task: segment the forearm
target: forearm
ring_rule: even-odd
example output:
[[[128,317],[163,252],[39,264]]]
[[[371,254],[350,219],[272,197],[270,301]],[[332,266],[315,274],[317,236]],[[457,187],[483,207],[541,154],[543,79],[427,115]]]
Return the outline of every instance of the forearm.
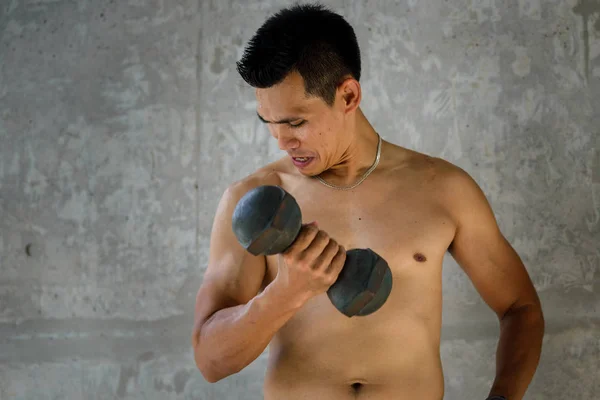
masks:
[[[289,302],[281,292],[271,284],[261,293],[245,304],[220,310],[211,316],[202,326],[194,342],[194,355],[196,363],[206,379],[211,382],[215,382],[228,376],[238,372],[255,360],[266,348],[274,335],[296,312],[300,305]]]
[[[544,320],[540,306],[528,306],[511,311],[504,316],[500,323],[500,336],[496,356],[496,377],[489,395],[504,395],[509,400],[521,400],[533,378],[539,362],[544,331]]]

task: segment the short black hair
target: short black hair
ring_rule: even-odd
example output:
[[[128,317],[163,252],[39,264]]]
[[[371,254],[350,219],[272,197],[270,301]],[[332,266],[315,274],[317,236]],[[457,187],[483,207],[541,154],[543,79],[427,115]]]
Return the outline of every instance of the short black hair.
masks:
[[[241,60],[236,63],[238,72],[247,84],[256,88],[268,88],[284,80],[290,72],[298,72],[304,80],[306,94],[321,97],[330,107],[335,99],[335,89],[348,74],[358,81],[361,73],[360,50],[353,27],[341,16],[319,4],[297,4],[276,13],[267,19],[248,43]]]

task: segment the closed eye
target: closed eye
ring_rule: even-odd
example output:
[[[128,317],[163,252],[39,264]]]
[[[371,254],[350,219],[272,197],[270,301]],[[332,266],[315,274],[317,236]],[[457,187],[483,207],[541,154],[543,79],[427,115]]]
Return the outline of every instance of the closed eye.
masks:
[[[297,128],[303,125],[307,121],[301,121],[301,122],[293,124],[292,123],[288,124],[293,128]]]

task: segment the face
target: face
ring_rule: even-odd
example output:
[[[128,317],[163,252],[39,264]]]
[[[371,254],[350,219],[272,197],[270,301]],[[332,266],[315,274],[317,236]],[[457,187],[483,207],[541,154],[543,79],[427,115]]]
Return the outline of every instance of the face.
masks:
[[[258,105],[257,113],[260,119],[266,123],[271,134],[277,141],[280,149],[287,152],[294,166],[303,174],[309,176],[319,174],[337,163],[342,156],[348,140],[348,135],[343,135],[349,127],[351,110],[345,102],[343,91],[338,90],[334,106],[329,106],[320,98],[306,96],[302,77],[296,73],[292,73],[283,81],[274,87],[256,90]]]

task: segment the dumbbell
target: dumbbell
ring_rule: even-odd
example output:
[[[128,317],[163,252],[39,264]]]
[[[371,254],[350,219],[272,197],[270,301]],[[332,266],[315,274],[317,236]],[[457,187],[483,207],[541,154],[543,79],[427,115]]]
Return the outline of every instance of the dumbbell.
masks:
[[[249,190],[237,203],[232,216],[232,228],[239,243],[249,252],[254,255],[272,255],[282,253],[295,241],[302,227],[302,217],[300,208],[294,197],[279,186],[264,185]],[[392,273],[386,261],[371,249],[347,249],[344,265],[337,279],[327,291],[327,295],[334,306],[346,316],[366,316],[376,311],[385,303],[392,289]]]

